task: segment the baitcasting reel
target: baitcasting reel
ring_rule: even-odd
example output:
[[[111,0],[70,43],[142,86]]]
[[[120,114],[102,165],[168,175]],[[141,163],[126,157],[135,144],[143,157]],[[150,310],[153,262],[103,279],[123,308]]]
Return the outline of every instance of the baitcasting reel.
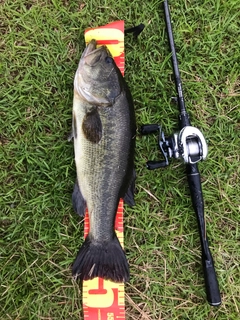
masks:
[[[160,125],[156,124],[149,124],[141,126],[141,133],[144,135],[152,133],[159,131],[159,144],[160,150],[163,155],[165,160],[159,161],[147,161],[147,169],[151,170],[167,166],[169,163],[168,157],[169,158],[183,159],[184,163],[189,164],[194,164],[200,161],[205,159],[207,157],[208,149],[206,141],[203,135],[200,130],[195,127],[191,126],[186,126],[178,133],[174,133],[172,136],[166,137],[165,136]]]

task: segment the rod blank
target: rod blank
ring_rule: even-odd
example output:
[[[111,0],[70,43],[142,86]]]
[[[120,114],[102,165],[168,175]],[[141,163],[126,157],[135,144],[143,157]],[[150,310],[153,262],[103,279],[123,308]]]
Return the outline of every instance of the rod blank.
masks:
[[[204,275],[207,298],[209,304],[213,306],[219,306],[221,303],[221,297],[218,283],[213,260],[209,247],[207,238],[206,234],[206,230],[204,214],[204,205],[201,184],[201,180],[200,175],[197,164],[187,164],[186,167],[187,176],[193,207],[197,217],[200,239],[201,243],[202,257],[202,263]],[[178,64],[174,41],[172,29],[170,13],[168,4],[168,0],[164,0],[163,4],[168,37],[170,48],[172,55],[172,62],[174,74],[177,97],[180,115],[179,116],[179,120],[180,130],[186,126],[190,126],[190,120],[186,108],[184,99],[182,86]]]

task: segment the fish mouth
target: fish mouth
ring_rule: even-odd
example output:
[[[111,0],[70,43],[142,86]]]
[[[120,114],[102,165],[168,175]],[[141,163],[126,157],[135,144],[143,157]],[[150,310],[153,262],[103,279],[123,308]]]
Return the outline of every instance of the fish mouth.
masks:
[[[92,39],[88,44],[84,51],[82,55],[83,60],[84,58],[84,63],[88,64],[90,66],[94,66],[100,59],[105,48],[104,46],[101,46],[97,48],[97,43],[95,39]]]

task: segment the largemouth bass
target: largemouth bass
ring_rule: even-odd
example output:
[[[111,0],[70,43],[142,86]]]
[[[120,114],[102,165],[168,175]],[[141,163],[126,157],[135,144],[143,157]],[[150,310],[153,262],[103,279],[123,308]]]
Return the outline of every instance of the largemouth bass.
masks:
[[[74,140],[74,147],[77,178],[72,197],[74,210],[83,217],[87,206],[89,212],[90,226],[89,233],[80,249],[72,267],[73,276],[82,280],[89,280],[97,276],[117,282],[124,282],[129,280],[129,268],[125,254],[114,231],[115,216],[120,198],[124,199],[130,205],[134,205],[134,157],[135,135],[135,118],[132,97],[124,79],[107,48],[103,46],[96,48],[96,41],[92,39],[82,54],[74,80],[73,118],[72,133]]]

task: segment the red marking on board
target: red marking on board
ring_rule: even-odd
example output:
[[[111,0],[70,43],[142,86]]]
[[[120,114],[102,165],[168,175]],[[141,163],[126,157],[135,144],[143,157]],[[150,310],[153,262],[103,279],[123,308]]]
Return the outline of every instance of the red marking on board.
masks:
[[[96,41],[98,45],[104,45],[115,44],[119,44],[120,42],[121,41],[117,40],[111,39],[113,40],[98,40]]]

